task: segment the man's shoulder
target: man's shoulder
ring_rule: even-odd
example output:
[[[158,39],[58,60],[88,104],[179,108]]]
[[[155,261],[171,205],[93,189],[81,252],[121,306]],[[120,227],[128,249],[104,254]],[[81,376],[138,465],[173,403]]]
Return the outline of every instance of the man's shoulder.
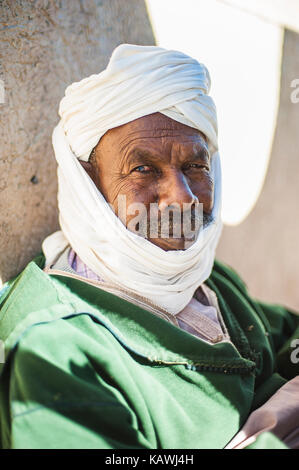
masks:
[[[42,365],[42,359],[58,367],[66,361],[65,367],[70,356],[77,357],[79,362],[85,353],[92,350],[91,345],[98,347],[99,357],[107,359],[106,355],[113,350],[112,337],[101,323],[95,320],[94,308],[74,294],[63,283],[57,282],[43,271],[44,263],[44,256],[39,256],[29,263],[26,267],[17,277],[5,285],[6,289],[0,299],[0,339],[5,343],[5,364],[12,357],[30,364],[37,361]],[[4,363],[0,369],[1,374],[4,369]],[[101,311],[97,311],[98,317]]]
[[[19,340],[24,333],[35,325],[53,322],[57,324],[58,320],[70,315],[79,310],[78,300],[73,297],[62,284],[56,283],[43,270],[45,259],[41,253],[29,263],[22,272],[13,279],[5,284],[0,293],[0,339],[6,344],[6,351],[10,351]]]
[[[31,261],[16,277],[5,283],[0,292],[0,310],[1,314],[0,318],[0,322],[4,320],[7,315],[8,309],[10,313],[21,310],[25,313],[29,308],[31,312],[41,308],[46,305],[48,305],[51,295],[55,294],[55,290],[52,286],[48,278],[45,274],[42,269],[44,265],[44,257],[40,254]]]
[[[3,284],[0,289],[0,310],[8,298],[13,292],[20,283],[24,282],[25,277],[27,282],[32,279],[28,276],[28,272],[37,267],[41,269],[44,267],[45,262],[45,258],[43,254],[44,253],[40,253],[29,262],[23,270]]]
[[[242,278],[233,267],[222,261],[215,259],[212,272],[210,278],[212,281],[216,282],[220,280],[224,281],[230,284],[236,288],[244,294],[248,295],[247,290],[247,286]]]

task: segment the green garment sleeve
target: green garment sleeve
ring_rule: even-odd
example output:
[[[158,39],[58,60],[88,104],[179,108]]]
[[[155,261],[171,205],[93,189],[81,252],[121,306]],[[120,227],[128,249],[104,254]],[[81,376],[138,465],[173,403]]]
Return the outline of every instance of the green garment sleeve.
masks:
[[[272,305],[262,302],[255,302],[262,311],[270,326],[270,332],[273,342],[276,355],[277,372],[285,378],[289,380],[299,375],[299,314],[289,310],[279,305]]]
[[[30,330],[20,341],[10,361],[8,412],[4,414],[9,417],[5,427],[2,421],[2,447],[7,448],[27,449],[80,448],[123,449],[150,448],[150,444],[139,430],[135,414],[119,391],[114,387],[105,370],[101,371],[98,365],[94,366],[78,343],[70,346],[69,354],[61,355],[61,345],[54,342],[52,349],[40,346],[45,337],[39,334],[40,330],[38,325]]]

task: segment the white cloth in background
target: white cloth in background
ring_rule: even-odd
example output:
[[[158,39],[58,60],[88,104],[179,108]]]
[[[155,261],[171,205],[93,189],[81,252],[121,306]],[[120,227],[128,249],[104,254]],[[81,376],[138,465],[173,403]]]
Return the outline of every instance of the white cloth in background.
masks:
[[[208,96],[210,85],[209,73],[204,65],[180,52],[167,50],[154,46],[139,46],[123,44],[115,49],[107,67],[102,73],[87,78],[68,87],[59,109],[61,120],[53,132],[53,144],[58,167],[58,200],[61,231],[50,236],[42,243],[47,265],[69,244],[87,266],[104,279],[133,291],[173,314],[180,312],[190,301],[197,287],[209,277],[212,269],[216,248],[221,231],[221,171],[218,151],[216,110],[212,98]],[[211,170],[215,183],[213,222],[202,230],[194,243],[185,250],[165,251],[126,228],[115,214],[77,159],[87,161],[91,151],[107,130],[154,112],[160,112],[176,120],[199,130],[206,135],[211,155]]]

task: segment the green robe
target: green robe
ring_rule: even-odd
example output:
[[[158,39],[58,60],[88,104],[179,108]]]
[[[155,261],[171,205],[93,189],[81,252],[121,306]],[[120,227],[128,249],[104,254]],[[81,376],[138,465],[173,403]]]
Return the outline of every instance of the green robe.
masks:
[[[254,301],[248,296],[245,285],[231,268],[216,261],[212,273],[206,284],[216,293],[220,309],[233,344],[226,342],[210,344],[180,329],[161,318],[119,297],[79,280],[59,275],[49,275],[43,272],[44,256],[39,256],[14,280],[6,285],[0,294],[0,335],[5,344],[5,360],[0,381],[0,421],[1,443],[3,448],[102,448],[117,449],[132,448],[163,449],[176,448],[180,449],[223,448],[244,424],[250,412],[260,406],[289,379],[299,374],[299,365],[291,362],[291,338],[299,338],[299,316],[279,306],[271,306]],[[257,442],[256,447],[286,447],[272,433],[265,433]]]

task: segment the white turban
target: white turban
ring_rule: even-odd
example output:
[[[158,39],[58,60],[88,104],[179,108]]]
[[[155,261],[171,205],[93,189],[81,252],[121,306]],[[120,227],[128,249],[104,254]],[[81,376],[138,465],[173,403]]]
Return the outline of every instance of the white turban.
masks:
[[[42,245],[48,263],[69,243],[85,264],[103,279],[141,295],[154,304],[165,309],[172,314],[176,314],[188,304],[197,288],[210,276],[221,228],[220,208],[221,204],[221,174],[218,150],[216,109],[212,98],[208,95],[210,87],[210,77],[206,67],[183,53],[154,46],[142,46],[123,44],[114,49],[106,70],[97,75],[93,75],[69,86],[60,104],[59,113],[61,120],[53,132],[53,144],[58,167],[58,200],[61,231],[48,237]],[[212,214],[214,220],[201,231],[195,242],[185,250],[165,251],[144,238],[128,230],[113,212],[103,196],[89,177],[77,159],[88,161],[91,152],[107,130],[155,112],[159,112],[175,120],[201,131],[207,137],[211,158],[211,171],[215,181],[214,202]]]

